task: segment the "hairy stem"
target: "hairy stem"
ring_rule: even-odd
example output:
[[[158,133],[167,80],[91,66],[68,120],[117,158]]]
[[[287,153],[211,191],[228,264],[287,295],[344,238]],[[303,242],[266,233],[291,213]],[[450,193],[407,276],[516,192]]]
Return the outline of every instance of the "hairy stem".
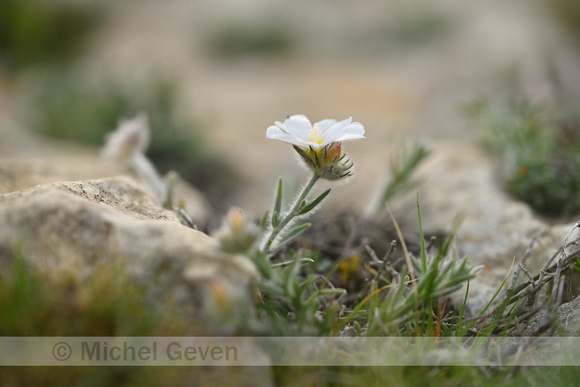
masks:
[[[273,252],[272,245],[274,241],[280,233],[291,221],[295,217],[296,217],[301,207],[303,202],[307,197],[310,192],[320,177],[317,173],[314,173],[308,182],[303,188],[299,196],[290,210],[280,221],[277,227],[273,228],[269,236],[266,240],[265,245],[263,249],[264,254],[268,255]]]

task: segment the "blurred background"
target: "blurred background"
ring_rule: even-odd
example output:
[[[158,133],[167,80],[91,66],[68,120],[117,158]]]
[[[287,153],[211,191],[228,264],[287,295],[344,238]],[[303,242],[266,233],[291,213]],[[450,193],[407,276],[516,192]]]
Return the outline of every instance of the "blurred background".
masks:
[[[64,142],[91,152],[103,144],[106,133],[114,130],[120,118],[131,118],[140,111],[147,111],[153,131],[149,155],[162,174],[171,168],[206,193],[219,212],[233,204],[260,215],[269,203],[277,177],[284,175],[296,185],[304,180],[306,173],[298,167],[291,146],[265,139],[265,128],[291,114],[305,113],[311,120],[352,118],[365,126],[367,140],[347,144],[344,148],[356,164],[355,178],[331,197],[337,203],[364,207],[376,183],[385,175],[392,152],[419,137],[425,144],[450,138],[475,138],[477,134],[461,107],[476,99],[499,101],[520,97],[565,110],[577,108],[580,95],[580,3],[566,0],[531,0],[467,2],[457,0],[389,2],[304,1],[234,0],[198,1],[128,1],[2,0],[0,7],[0,158],[49,158],[64,148],[52,145]]]

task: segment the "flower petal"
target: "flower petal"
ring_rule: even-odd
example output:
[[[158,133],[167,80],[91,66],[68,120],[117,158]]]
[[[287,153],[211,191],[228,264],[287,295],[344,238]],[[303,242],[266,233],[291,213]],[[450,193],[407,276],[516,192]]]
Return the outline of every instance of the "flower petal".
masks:
[[[319,129],[323,135],[325,131],[330,127],[335,124],[336,124],[337,121],[333,119],[326,119],[318,122],[315,124],[318,124]]]
[[[288,117],[283,123],[276,120],[275,126],[270,126],[267,130],[266,137],[285,142],[301,147],[311,147],[314,149],[320,149],[335,142],[345,141],[350,140],[363,139],[365,131],[363,126],[358,122],[352,122],[352,117],[338,122],[332,119],[326,119],[316,123],[317,128],[316,135],[311,131],[314,129],[309,119],[304,114],[299,114]]]
[[[346,127],[342,129],[341,133],[347,133],[358,134],[362,136],[361,138],[364,138],[365,131],[363,125],[358,122],[353,122]]]
[[[295,132],[295,134],[300,134],[302,137],[305,133],[307,137],[312,127],[310,120],[306,116],[302,114],[297,115],[293,115],[289,117],[285,120],[283,124],[290,130]]]
[[[309,132],[293,127],[288,127],[286,124],[287,119],[284,124],[278,121],[275,122],[276,127],[277,127],[282,131],[285,133],[290,135],[301,141],[307,141]]]
[[[347,127],[350,123],[351,125],[352,118],[349,118],[336,123],[335,124],[328,128],[324,134],[325,140],[327,140],[330,142],[336,141],[335,138],[342,132],[343,128]]]
[[[290,131],[286,131],[277,126],[270,126],[267,130],[266,136],[267,138],[285,142],[299,146],[307,146],[307,142],[300,138]]]
[[[360,134],[350,133],[344,133],[339,137],[334,140],[337,142],[352,140],[362,139],[366,138],[364,136]]]

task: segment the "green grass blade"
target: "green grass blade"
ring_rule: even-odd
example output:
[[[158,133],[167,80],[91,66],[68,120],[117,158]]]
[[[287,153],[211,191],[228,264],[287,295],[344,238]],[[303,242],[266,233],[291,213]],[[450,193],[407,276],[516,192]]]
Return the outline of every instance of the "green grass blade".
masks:
[[[425,274],[427,270],[427,256],[426,251],[424,234],[422,226],[422,222],[421,215],[419,199],[419,193],[417,193],[417,206],[419,226],[420,238],[420,248],[421,262],[422,274]]]

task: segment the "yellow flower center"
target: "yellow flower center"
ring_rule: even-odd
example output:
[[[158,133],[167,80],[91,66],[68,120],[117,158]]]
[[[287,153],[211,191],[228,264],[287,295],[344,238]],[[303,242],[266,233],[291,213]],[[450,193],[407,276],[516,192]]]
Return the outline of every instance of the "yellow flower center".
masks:
[[[319,127],[317,123],[315,123],[310,131],[309,136],[309,141],[312,142],[319,144],[319,145],[323,143],[323,139],[320,132]]]

